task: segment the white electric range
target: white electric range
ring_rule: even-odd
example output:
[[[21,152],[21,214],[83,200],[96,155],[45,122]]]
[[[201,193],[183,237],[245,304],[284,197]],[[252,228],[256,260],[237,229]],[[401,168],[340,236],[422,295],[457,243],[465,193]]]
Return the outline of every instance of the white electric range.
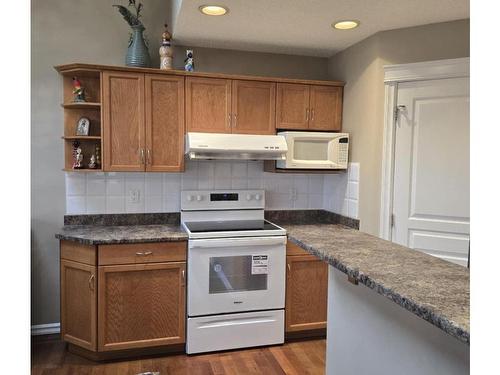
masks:
[[[286,230],[264,219],[265,196],[263,190],[231,190],[229,191],[183,191],[181,195],[181,222],[189,237],[187,273],[188,280],[187,295],[187,335],[186,350],[187,354],[284,343],[285,270],[286,256]]]

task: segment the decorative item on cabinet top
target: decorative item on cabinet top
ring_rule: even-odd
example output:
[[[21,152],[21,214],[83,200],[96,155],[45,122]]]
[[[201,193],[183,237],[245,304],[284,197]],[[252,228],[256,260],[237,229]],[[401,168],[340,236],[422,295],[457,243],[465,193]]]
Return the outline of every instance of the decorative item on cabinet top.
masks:
[[[165,23],[165,30],[162,35],[162,41],[161,45],[159,49],[160,61],[160,69],[165,70],[173,70],[173,49],[171,45],[171,34],[169,33],[167,27],[169,26]]]
[[[127,7],[120,5],[112,5],[116,7],[120,13],[132,29],[132,34],[129,41],[128,49],[126,55],[125,63],[127,66],[144,67],[150,67],[151,65],[150,57],[148,47],[144,39],[143,33],[145,28],[141,21],[139,19],[141,16],[140,12],[143,8],[143,4],[141,3],[136,4],[136,0],[129,0],[128,6],[134,8],[135,14],[132,13]]]

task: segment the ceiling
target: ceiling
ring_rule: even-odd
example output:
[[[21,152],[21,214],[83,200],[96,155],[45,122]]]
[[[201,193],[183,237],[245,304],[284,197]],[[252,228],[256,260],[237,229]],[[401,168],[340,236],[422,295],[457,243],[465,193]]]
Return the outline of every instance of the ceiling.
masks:
[[[173,36],[175,43],[181,45],[303,55],[328,57],[380,31],[447,21],[469,18],[469,0],[273,0],[174,0]],[[217,17],[204,15],[198,10],[199,6],[206,4],[225,5],[230,10],[226,15]],[[331,26],[332,22],[344,19],[356,19],[362,22],[358,28],[346,31],[334,30]]]

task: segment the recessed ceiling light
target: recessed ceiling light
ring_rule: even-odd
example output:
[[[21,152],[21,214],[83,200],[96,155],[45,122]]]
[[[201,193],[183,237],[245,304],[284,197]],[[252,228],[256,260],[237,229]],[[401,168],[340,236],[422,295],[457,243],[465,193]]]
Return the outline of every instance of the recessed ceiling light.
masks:
[[[345,20],[341,21],[338,21],[332,24],[332,28],[333,27],[336,29],[342,30],[346,30],[355,28],[359,26],[360,22],[356,20]]]
[[[224,15],[229,11],[226,7],[218,5],[203,5],[199,7],[199,9],[203,14],[213,16],[220,16]]]

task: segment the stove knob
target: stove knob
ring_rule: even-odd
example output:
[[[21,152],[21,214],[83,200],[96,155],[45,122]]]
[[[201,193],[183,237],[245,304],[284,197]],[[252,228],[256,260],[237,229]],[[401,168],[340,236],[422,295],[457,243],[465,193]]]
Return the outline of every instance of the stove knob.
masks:
[[[197,201],[202,201],[203,197],[201,195],[197,195],[196,198]]]
[[[252,199],[252,195],[251,194],[247,194],[246,196],[246,200],[249,201]]]
[[[256,200],[261,200],[262,196],[260,194],[256,194],[255,197]]]
[[[193,196],[192,195],[188,195],[187,198],[188,201],[193,201]]]

